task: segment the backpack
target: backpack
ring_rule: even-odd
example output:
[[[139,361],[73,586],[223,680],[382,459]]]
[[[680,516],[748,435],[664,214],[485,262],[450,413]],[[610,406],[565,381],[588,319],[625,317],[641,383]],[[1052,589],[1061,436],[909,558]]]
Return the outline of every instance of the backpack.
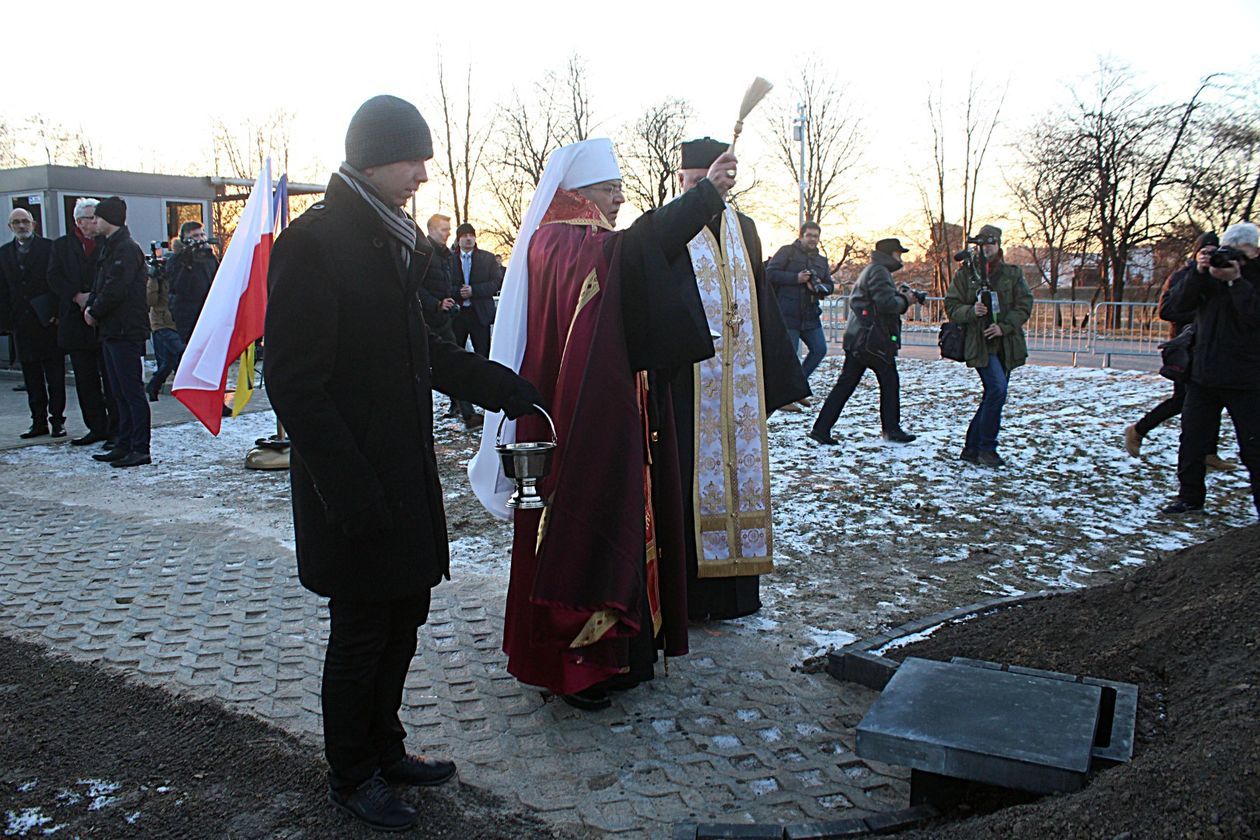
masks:
[[[1194,323],[1187,325],[1176,337],[1157,345],[1161,352],[1161,358],[1162,364],[1159,370],[1159,374],[1177,383],[1183,383],[1188,382],[1193,355],[1193,348],[1195,337]]]
[[[962,362],[966,362],[965,349],[965,328],[962,324],[946,321],[940,325],[938,337],[938,345],[942,358]]]

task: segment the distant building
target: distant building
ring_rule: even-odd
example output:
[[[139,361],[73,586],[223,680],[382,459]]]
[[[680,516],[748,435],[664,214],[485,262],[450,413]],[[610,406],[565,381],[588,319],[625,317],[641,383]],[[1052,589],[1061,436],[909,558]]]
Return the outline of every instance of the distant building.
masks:
[[[49,238],[58,238],[73,229],[73,207],[79,197],[102,198],[117,194],[127,202],[129,228],[134,239],[144,246],[153,241],[168,243],[184,222],[192,220],[211,227],[211,209],[216,196],[216,187],[211,178],[114,171],[78,166],[43,165],[0,170],[0,206],[6,219],[10,210],[21,207],[29,210],[36,220],[38,233]],[[6,226],[0,234],[0,245],[13,238]]]

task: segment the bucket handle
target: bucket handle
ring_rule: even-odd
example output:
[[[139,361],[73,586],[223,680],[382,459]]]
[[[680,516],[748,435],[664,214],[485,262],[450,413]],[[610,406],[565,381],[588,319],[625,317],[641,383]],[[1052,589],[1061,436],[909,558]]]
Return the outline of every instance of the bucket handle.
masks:
[[[552,436],[552,444],[557,445],[558,439],[553,420],[543,407],[537,404],[532,405],[547,421],[550,427]],[[502,416],[496,432],[496,447],[502,445],[502,433],[504,424],[508,418],[505,412]]]

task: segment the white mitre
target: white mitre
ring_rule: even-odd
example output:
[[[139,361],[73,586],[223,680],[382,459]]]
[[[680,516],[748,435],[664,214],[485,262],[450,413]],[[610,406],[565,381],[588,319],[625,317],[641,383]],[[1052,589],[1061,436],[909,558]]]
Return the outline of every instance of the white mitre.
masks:
[[[533,233],[538,229],[558,189],[573,190],[610,180],[619,180],[621,176],[611,140],[607,138],[594,138],[559,148],[549,158],[519,230],[503,283],[493,330],[490,359],[518,372],[526,349],[529,283],[528,252]],[[510,519],[511,512],[506,503],[514,488],[513,482],[504,476],[500,459],[495,449],[496,443],[515,443],[515,421],[505,420],[501,412],[486,412],[480,448],[469,464],[468,473],[472,487],[478,499],[490,513],[502,519]]]

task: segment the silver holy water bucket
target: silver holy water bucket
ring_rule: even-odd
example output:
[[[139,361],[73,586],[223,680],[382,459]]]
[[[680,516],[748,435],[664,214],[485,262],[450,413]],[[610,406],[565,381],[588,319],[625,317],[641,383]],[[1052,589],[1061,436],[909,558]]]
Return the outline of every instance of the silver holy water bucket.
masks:
[[[509,509],[539,509],[547,507],[547,501],[538,493],[537,483],[548,475],[557,441],[555,427],[551,418],[541,406],[534,407],[545,417],[551,429],[552,441],[501,443],[503,426],[507,418],[503,415],[496,434],[496,450],[500,456],[505,476],[513,480],[517,486],[506,504]]]

